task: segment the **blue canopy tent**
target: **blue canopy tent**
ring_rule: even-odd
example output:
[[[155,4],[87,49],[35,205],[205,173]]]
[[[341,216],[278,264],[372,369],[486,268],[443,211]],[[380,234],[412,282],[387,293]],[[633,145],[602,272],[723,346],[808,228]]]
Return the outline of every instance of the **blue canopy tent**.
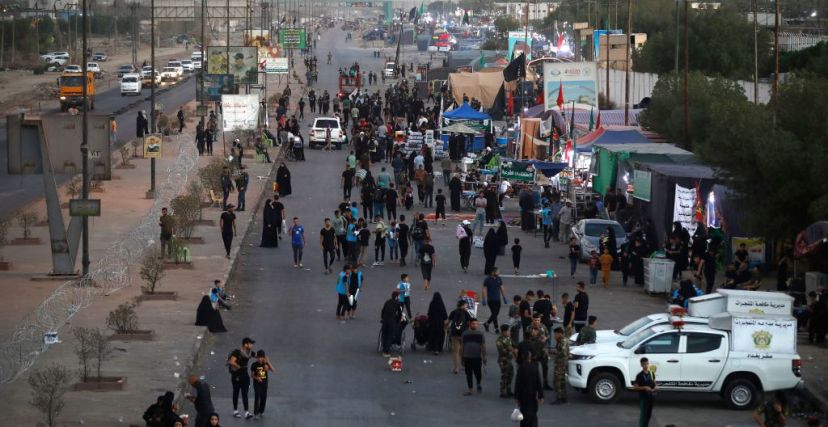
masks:
[[[454,123],[460,122],[479,131],[479,134],[474,135],[472,145],[470,151],[479,152],[484,148],[485,141],[484,132],[491,129],[491,116],[485,113],[480,112],[471,107],[468,103],[464,103],[459,107],[441,114],[444,122],[440,125],[445,126]],[[444,144],[444,150],[448,151],[448,134],[442,132],[441,139]]]

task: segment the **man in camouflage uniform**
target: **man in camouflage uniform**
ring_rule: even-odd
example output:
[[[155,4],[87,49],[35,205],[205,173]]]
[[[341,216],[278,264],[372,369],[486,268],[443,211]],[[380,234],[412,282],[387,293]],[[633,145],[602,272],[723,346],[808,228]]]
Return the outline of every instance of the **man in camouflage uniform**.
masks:
[[[513,396],[511,389],[514,373],[514,369],[513,360],[517,351],[512,342],[510,328],[509,324],[504,324],[500,326],[500,335],[496,341],[496,345],[498,352],[498,363],[501,371],[500,394],[500,398],[508,398]]]
[[[566,388],[566,373],[569,356],[569,340],[564,337],[564,332],[563,328],[559,327],[554,330],[554,336],[556,343],[555,349],[553,351],[554,366],[553,381],[557,399],[553,404],[567,403]]]
[[[549,334],[547,329],[541,322],[541,314],[536,312],[532,319],[532,323],[525,329],[525,338],[524,342],[528,349],[532,355],[531,363],[540,363],[544,389],[552,390],[548,382],[548,354],[546,348],[546,344]]]

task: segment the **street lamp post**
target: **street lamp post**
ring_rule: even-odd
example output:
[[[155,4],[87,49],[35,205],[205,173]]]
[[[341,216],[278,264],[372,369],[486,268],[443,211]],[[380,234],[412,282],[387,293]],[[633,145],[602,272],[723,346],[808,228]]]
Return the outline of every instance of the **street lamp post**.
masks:
[[[150,96],[150,100],[151,104],[150,109],[150,124],[152,133],[156,133],[156,116],[155,77],[155,46],[156,42],[155,35],[155,25],[154,6],[155,0],[150,0],[151,16],[151,41],[150,46],[151,50],[150,54],[151,68],[151,74],[153,83],[150,86],[151,91]],[[156,181],[155,177],[156,173],[156,160],[153,156],[150,160],[150,188],[147,193],[147,198],[155,199],[156,195]]]
[[[84,106],[82,114],[82,139],[81,143],[82,167],[82,199],[87,200],[89,197],[89,180],[88,159],[89,155],[88,142],[88,111],[90,104],[88,97],[88,65],[86,56],[88,31],[87,28],[87,0],[82,0],[82,62],[81,64],[83,77],[82,94]],[[89,227],[88,216],[82,216],[82,274],[84,278],[88,275],[90,262],[89,255]]]

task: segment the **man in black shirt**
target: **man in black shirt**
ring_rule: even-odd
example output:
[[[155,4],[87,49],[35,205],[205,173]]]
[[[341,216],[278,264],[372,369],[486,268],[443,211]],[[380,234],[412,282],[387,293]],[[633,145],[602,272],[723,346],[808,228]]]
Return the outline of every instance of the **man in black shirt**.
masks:
[[[553,305],[549,295],[539,289],[536,294],[538,299],[535,302],[532,309],[534,313],[539,313],[541,316],[541,322],[549,332],[547,343],[547,349],[551,350],[552,344],[552,327],[553,323],[552,319],[555,314]]]
[[[633,390],[638,391],[639,395],[640,416],[639,423],[639,427],[648,427],[653,409],[653,397],[656,390],[656,384],[655,373],[651,371],[648,359],[645,357],[641,357],[640,362],[642,369],[636,376],[633,386]]]
[[[441,216],[443,221],[442,224],[445,228],[446,224],[446,206],[445,208],[446,201],[446,197],[442,193],[442,189],[438,189],[438,193],[436,197],[435,196],[436,206],[435,217],[434,221],[435,225]]]
[[[562,293],[562,304],[564,312],[563,319],[563,323],[565,331],[565,335],[568,337],[572,335],[573,326],[574,318],[574,306],[570,299],[569,293]]]
[[[406,266],[406,257],[408,253],[409,246],[410,232],[410,228],[405,222],[405,215],[400,215],[400,218],[398,226],[398,241],[400,253],[400,266]]]
[[[527,346],[520,345],[518,356],[519,365],[516,376],[514,391],[515,398],[519,408],[524,418],[520,425],[522,427],[538,427],[537,413],[538,406],[543,403],[544,397],[543,389],[537,364],[531,362],[532,356]]]
[[[351,192],[353,185],[355,171],[346,164],[345,169],[342,174],[342,180],[343,198],[350,199],[351,195]]]
[[[209,423],[209,417],[214,411],[209,384],[202,380],[197,375],[191,375],[188,382],[192,386],[195,393],[195,396],[188,394],[185,397],[193,403],[196,411],[196,416],[194,426],[197,427],[208,427]]]
[[[253,379],[254,397],[254,418],[257,419],[264,413],[266,403],[269,373],[274,371],[273,367],[263,350],[259,350],[256,354],[257,359],[251,366],[251,375]]]
[[[228,357],[227,363],[231,377],[233,396],[234,418],[241,418],[242,416],[238,410],[238,397],[241,392],[243,406],[245,411],[244,418],[249,419],[254,416],[249,412],[248,397],[248,391],[250,384],[250,378],[248,374],[248,363],[253,354],[252,349],[255,342],[250,337],[245,337],[240,348],[233,350]]]
[[[235,215],[233,212],[235,206],[232,204],[226,204],[226,210],[221,214],[220,221],[220,228],[224,245],[226,252],[226,258],[230,259],[230,252],[233,238],[236,234]]]
[[[573,325],[576,332],[580,332],[581,328],[586,325],[588,317],[589,298],[585,290],[585,284],[580,280],[576,285],[576,291],[577,293],[574,300],[574,320]]]
[[[398,201],[398,194],[393,183],[390,183],[388,188],[385,191],[385,206],[387,213],[387,217],[389,221],[397,219],[396,209]]]
[[[520,317],[521,319],[522,330],[525,331],[528,326],[531,325],[533,313],[532,312],[532,302],[535,296],[534,291],[528,290],[525,297],[521,302],[519,306]]]
[[[320,244],[322,249],[325,274],[333,273],[331,267],[336,257],[336,251],[338,243],[335,230],[332,226],[330,218],[324,218],[324,226],[320,231]]]

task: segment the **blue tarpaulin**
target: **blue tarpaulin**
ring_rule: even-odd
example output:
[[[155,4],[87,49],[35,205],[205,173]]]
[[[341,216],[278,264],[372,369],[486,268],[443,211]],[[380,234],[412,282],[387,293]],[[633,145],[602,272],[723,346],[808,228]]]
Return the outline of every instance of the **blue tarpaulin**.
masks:
[[[479,112],[473,108],[467,103],[463,103],[463,105],[457,108],[447,112],[443,113],[443,118],[453,120],[490,120],[491,118],[488,114]]]

